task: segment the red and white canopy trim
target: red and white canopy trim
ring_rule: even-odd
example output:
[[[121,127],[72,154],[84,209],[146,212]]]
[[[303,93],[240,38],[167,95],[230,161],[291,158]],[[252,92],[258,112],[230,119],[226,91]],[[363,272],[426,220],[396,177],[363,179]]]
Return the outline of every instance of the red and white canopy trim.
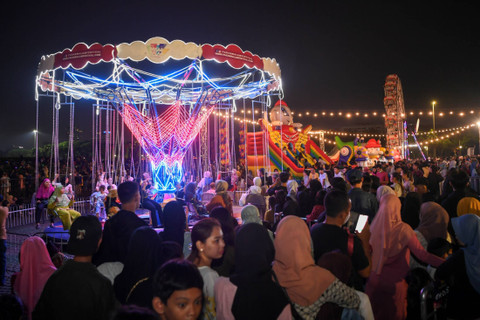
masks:
[[[269,74],[276,80],[281,79],[281,71],[279,65],[275,59],[267,58],[262,58],[248,51],[244,51],[235,44],[230,44],[226,46],[217,44],[215,45],[206,44],[200,45],[190,42],[186,43],[180,40],[169,41],[161,37],[154,37],[145,42],[141,41],[135,41],[131,43],[122,43],[118,45],[103,45],[96,43],[89,46],[84,43],[78,43],[71,49],[66,49],[51,55],[43,56],[39,64],[38,71],[39,76],[46,72],[60,68],[65,69],[71,67],[77,69],[81,69],[85,67],[89,64],[96,64],[100,62],[110,62],[117,58],[126,60],[141,61],[147,59],[153,63],[162,63],[167,61],[171,58],[176,60],[191,59],[195,59],[214,60],[222,63],[227,62],[232,68],[239,69],[245,67],[250,68],[254,68],[265,71]]]

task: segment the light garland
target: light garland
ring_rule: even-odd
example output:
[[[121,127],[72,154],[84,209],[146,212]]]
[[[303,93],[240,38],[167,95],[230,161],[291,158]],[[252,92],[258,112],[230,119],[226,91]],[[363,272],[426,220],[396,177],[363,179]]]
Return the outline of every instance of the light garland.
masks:
[[[448,134],[429,139],[420,142],[420,145],[427,145],[435,143],[440,142],[445,139],[447,139],[456,135],[458,135],[470,128],[477,126],[476,124],[472,124],[464,127],[454,128],[450,129]],[[444,131],[447,132],[447,130]]]
[[[291,114],[300,117],[311,117],[318,118],[322,117],[327,118],[339,117],[343,117],[348,119],[355,118],[386,117],[385,111],[372,111],[368,112],[362,111],[318,111],[314,112],[310,111],[296,113],[292,111]],[[464,110],[456,111],[450,110],[443,112],[436,112],[435,115],[437,117],[456,116],[460,117],[464,117],[477,114],[480,115],[480,111],[468,110]],[[401,116],[433,116],[433,111],[409,111]],[[256,114],[260,112],[257,108],[254,112]],[[250,109],[245,113],[251,114]],[[393,112],[392,115],[396,115]],[[241,112],[244,113],[243,109]]]
[[[385,134],[375,134],[360,132],[355,132],[353,133],[349,132],[345,132],[325,130],[318,130],[307,132],[311,136],[317,136],[322,133],[325,135],[348,136],[355,137],[373,137],[378,138],[385,137]],[[419,132],[415,135],[422,136],[430,134],[449,133],[447,132],[463,131],[472,127],[476,126],[476,124],[472,124],[460,127],[448,128],[444,129],[440,129],[433,131],[427,131]],[[242,123],[246,123],[254,125],[259,125],[257,121],[250,120],[235,116],[234,120]],[[215,112],[211,113],[215,116],[226,118],[231,118],[232,116],[227,114],[223,114],[220,112]],[[252,114],[249,109],[247,113]],[[407,135],[411,136],[411,132]],[[244,113],[243,109],[241,112]],[[254,112],[257,114],[259,112]],[[296,129],[299,131],[301,129]]]
[[[474,127],[477,125],[475,124],[471,124],[462,127],[458,127],[445,129],[441,129],[433,131],[418,132],[417,135],[418,136],[432,134],[448,132],[456,131],[460,130],[463,131],[472,127]]]
[[[348,119],[356,117],[357,118],[381,117],[385,118],[386,114],[385,112],[371,111],[372,112],[350,111],[346,112],[344,111],[340,111],[334,112],[330,111],[312,112],[308,111],[301,113],[301,112],[297,114],[298,117],[314,115],[312,116],[316,118],[321,117],[331,118],[329,117],[343,117]],[[439,112],[434,115],[441,117],[448,116],[456,116],[463,117],[476,114],[480,115],[480,111],[476,112],[474,110],[464,111],[453,111],[451,110],[447,112]],[[433,116],[433,111],[411,111],[401,115],[404,116]],[[393,112],[392,115],[396,115]],[[294,114],[294,112],[291,113]]]

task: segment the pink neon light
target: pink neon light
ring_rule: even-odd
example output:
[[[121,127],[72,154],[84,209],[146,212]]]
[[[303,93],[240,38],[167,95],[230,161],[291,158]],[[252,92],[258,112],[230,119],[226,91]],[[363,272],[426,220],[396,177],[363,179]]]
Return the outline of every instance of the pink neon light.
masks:
[[[165,162],[168,166],[172,166],[175,162],[182,163],[185,154],[188,148],[213,110],[214,104],[203,108],[196,114],[190,114],[189,108],[177,101],[157,117],[146,117],[130,105],[125,104],[122,113],[125,123],[144,149],[155,166],[158,166],[161,162]]]

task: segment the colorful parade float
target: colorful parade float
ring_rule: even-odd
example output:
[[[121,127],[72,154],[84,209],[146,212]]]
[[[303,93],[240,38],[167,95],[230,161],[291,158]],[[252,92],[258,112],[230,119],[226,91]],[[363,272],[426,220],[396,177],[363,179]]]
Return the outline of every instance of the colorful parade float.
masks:
[[[295,178],[300,178],[303,174],[304,168],[309,165],[312,166],[318,161],[328,164],[332,164],[335,162],[311,139],[308,134],[312,127],[309,125],[302,129],[303,125],[299,123],[294,123],[292,113],[286,102],[280,99],[268,113],[264,113],[264,117],[259,120],[262,130],[255,132],[249,132],[246,134],[247,164],[249,170],[254,170],[264,168],[271,172],[275,170],[282,171],[288,169]]]

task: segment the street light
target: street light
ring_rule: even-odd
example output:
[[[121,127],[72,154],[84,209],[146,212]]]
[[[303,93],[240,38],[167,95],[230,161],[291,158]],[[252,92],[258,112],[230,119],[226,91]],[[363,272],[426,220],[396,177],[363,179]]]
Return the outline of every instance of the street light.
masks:
[[[39,181],[38,180],[38,172],[39,168],[38,163],[38,130],[36,129],[33,130],[34,135],[34,139],[35,157],[35,190],[38,190],[38,185]],[[37,118],[37,129],[38,127],[38,116]],[[38,105],[37,106],[38,108]]]
[[[433,135],[436,136],[435,131],[435,107],[436,101],[432,101],[432,111],[433,127]],[[436,146],[434,146],[433,152],[433,156],[436,160]]]
[[[34,146],[32,147],[36,148],[36,140],[38,139],[36,139],[38,131],[37,130],[33,130],[34,138]]]

